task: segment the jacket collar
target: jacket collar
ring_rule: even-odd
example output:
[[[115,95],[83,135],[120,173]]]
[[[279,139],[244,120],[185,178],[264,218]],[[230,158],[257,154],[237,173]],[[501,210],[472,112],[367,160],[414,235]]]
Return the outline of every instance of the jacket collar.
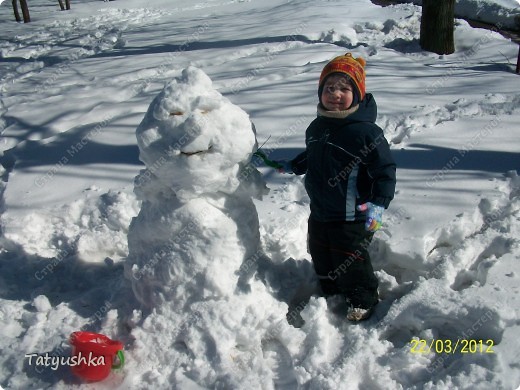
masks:
[[[338,119],[344,119],[358,110],[359,106],[360,105],[356,105],[346,110],[338,111],[331,111],[325,110],[321,104],[320,102],[317,107],[317,112],[318,116],[321,116],[329,118]]]
[[[346,122],[350,123],[365,122],[375,123],[377,116],[377,105],[372,94],[367,93],[362,101],[358,105],[354,111],[352,107],[349,110],[333,112],[325,110],[322,106],[318,106],[318,118],[322,118],[341,123]],[[346,117],[343,113],[347,113]]]

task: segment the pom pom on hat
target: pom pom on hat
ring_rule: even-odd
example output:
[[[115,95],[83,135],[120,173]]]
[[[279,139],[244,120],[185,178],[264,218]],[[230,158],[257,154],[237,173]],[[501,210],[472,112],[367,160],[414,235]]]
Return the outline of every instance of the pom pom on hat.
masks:
[[[319,95],[321,98],[321,94],[325,80],[328,76],[334,73],[341,73],[347,75],[353,85],[357,99],[356,100],[361,101],[364,99],[366,91],[365,90],[365,70],[366,62],[362,57],[354,58],[351,53],[347,53],[344,55],[336,57],[326,64],[321,73],[319,81]]]

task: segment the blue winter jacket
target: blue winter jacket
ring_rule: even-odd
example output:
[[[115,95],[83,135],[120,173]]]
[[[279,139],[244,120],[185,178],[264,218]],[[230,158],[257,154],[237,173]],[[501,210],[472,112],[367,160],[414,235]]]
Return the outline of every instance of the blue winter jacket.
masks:
[[[323,222],[336,221],[365,221],[366,213],[357,211],[356,206],[368,202],[387,207],[394,196],[396,180],[396,166],[383,132],[375,123],[377,112],[377,105],[372,95],[368,93],[360,103],[357,111],[343,119],[331,118],[318,115],[306,130],[306,150],[291,161],[292,170],[296,175],[306,174],[305,187],[310,198],[311,218]]]

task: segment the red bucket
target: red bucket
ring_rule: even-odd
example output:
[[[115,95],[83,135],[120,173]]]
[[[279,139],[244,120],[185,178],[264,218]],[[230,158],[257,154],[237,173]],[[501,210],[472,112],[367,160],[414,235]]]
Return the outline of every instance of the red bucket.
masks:
[[[110,373],[111,369],[121,368],[124,364],[123,345],[121,342],[113,340],[104,335],[90,332],[83,332],[79,331],[71,334],[69,341],[73,348],[72,355],[73,355],[71,369],[74,374],[84,380],[92,382],[104,380]],[[117,364],[115,360],[120,360]]]

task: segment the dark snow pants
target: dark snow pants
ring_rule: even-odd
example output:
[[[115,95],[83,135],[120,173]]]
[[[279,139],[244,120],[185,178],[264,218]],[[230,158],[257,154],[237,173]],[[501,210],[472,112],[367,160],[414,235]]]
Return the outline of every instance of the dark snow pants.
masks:
[[[370,308],[378,302],[378,281],[374,273],[369,254],[367,249],[373,237],[373,233],[365,231],[364,222],[317,222],[310,217],[308,225],[308,247],[324,295],[344,294],[354,307]]]

